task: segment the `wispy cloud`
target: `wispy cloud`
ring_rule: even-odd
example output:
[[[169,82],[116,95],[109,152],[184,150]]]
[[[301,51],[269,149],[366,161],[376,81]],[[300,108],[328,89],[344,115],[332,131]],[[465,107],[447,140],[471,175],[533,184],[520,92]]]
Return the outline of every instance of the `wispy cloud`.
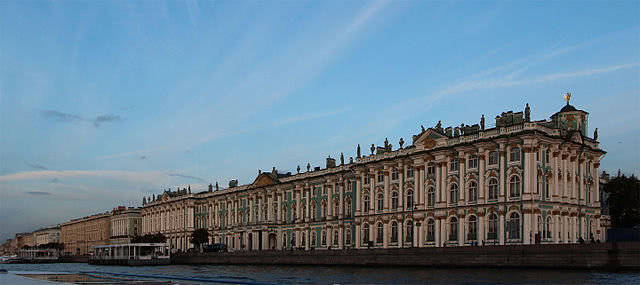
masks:
[[[147,156],[145,155],[140,156],[138,158],[139,160],[143,160],[147,159]]]
[[[29,164],[27,165],[35,169],[46,170],[47,170],[49,169],[45,166],[37,164]]]
[[[514,79],[510,76],[505,76],[497,78],[473,80],[463,81],[444,88],[435,94],[436,96],[449,95],[464,92],[484,89],[501,88],[511,87],[541,83],[577,77],[591,76],[615,71],[635,66],[638,64],[623,64],[619,65],[616,65],[586,69],[578,71],[547,74],[518,79]]]
[[[71,123],[85,121],[86,119],[76,115],[65,113],[53,110],[45,110],[40,113],[46,118],[52,119],[57,121],[60,122]]]
[[[187,175],[179,174],[171,173],[173,174],[169,174],[169,176],[178,177],[189,179],[195,180],[201,182],[205,182],[205,180],[199,177]]]
[[[30,192],[25,192],[25,194],[33,195],[38,196],[46,196],[53,195],[52,193],[43,191],[28,191]]]
[[[137,181],[142,182],[155,183],[165,176],[165,172],[153,171],[132,171],[110,170],[64,170],[60,171],[48,170],[44,170],[40,171],[31,171],[14,173],[0,176],[0,182],[11,182],[37,180],[47,180],[65,178],[79,178],[88,177],[112,179],[118,180]]]
[[[108,122],[114,122],[123,120],[118,116],[114,115],[101,115],[99,116],[98,116],[94,119],[92,121],[95,127],[100,127],[101,124]]]
[[[41,112],[42,116],[48,119],[52,119],[58,122],[69,123],[87,122],[91,122],[96,128],[98,128],[105,123],[121,121],[122,119],[120,116],[107,114],[108,115],[100,115],[94,118],[85,118],[81,116],[73,114],[66,113],[54,110],[45,110]]]

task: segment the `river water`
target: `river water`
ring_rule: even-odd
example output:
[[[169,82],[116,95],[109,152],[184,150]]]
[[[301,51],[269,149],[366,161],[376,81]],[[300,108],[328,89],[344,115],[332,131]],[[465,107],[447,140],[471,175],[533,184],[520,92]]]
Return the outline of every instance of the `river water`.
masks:
[[[192,277],[216,280],[265,283],[270,284],[332,284],[337,283],[356,284],[468,284],[472,283],[495,284],[640,284],[640,272],[617,272],[595,271],[519,269],[465,268],[431,268],[379,267],[305,266],[200,265],[177,265],[136,267],[114,266],[99,266],[80,263],[60,263],[56,264],[0,264],[0,268],[12,271],[87,272],[104,272],[149,275]]]

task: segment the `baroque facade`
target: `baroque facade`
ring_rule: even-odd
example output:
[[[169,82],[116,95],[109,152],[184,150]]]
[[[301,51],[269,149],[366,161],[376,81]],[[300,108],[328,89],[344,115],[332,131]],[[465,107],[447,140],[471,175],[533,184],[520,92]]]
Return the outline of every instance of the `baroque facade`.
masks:
[[[239,186],[233,180],[227,189],[213,191],[211,184],[208,191],[193,194],[186,189],[166,192],[143,202],[143,234],[164,234],[171,249],[185,250],[192,247],[188,239],[194,230],[202,228],[209,230],[211,242],[224,243],[232,250],[293,249],[437,247],[494,244],[575,243],[581,238],[598,240],[604,238],[600,229],[599,174],[600,158],[606,153],[598,147],[597,128],[592,137],[587,137],[588,113],[571,106],[567,97],[567,105],[548,120],[531,121],[528,103],[524,112],[506,112],[496,117],[495,127],[485,128],[484,115],[477,125],[443,128],[440,123],[413,136],[413,144],[405,147],[402,138],[396,150],[385,140],[384,146],[371,146],[371,155],[362,155],[358,145],[356,159],[345,163],[342,154],[338,165],[335,159],[329,158],[325,169],[307,167],[306,171],[296,173],[260,172],[253,183]]]
[[[130,207],[120,206],[113,209],[110,219],[110,244],[125,244],[130,243],[133,237],[141,235],[142,229],[142,222],[141,209]]]

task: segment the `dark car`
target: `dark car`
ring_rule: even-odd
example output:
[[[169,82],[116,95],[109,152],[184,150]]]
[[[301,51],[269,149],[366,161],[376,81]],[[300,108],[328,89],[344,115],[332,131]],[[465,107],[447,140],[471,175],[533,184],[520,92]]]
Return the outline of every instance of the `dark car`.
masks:
[[[227,247],[225,244],[221,243],[215,243],[217,244],[204,245],[203,247],[203,251],[206,252],[225,252],[227,251]]]

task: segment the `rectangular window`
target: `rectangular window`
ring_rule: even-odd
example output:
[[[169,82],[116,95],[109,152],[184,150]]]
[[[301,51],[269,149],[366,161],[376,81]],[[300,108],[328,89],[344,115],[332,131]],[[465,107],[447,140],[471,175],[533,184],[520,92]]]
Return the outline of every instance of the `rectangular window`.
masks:
[[[457,156],[450,160],[450,171],[458,171],[459,169],[459,159]]]
[[[399,179],[399,173],[397,169],[393,169],[392,172],[392,180],[394,180],[394,181]]]
[[[517,147],[513,147],[515,148],[511,148],[510,153],[510,160],[511,162],[520,161],[520,149]]]
[[[435,175],[435,164],[433,162],[429,162],[427,165],[427,175]]]
[[[489,165],[497,165],[499,160],[499,156],[497,151],[492,151],[494,152],[490,152],[489,157]]]
[[[379,177],[377,179],[378,183],[383,183],[384,181],[384,174],[381,172],[379,172],[377,176]]]
[[[413,178],[414,176],[414,168],[412,167],[408,167],[407,170],[407,177],[409,178]]]
[[[475,156],[471,156],[468,163],[470,169],[476,169],[478,166],[478,157],[474,155]]]

